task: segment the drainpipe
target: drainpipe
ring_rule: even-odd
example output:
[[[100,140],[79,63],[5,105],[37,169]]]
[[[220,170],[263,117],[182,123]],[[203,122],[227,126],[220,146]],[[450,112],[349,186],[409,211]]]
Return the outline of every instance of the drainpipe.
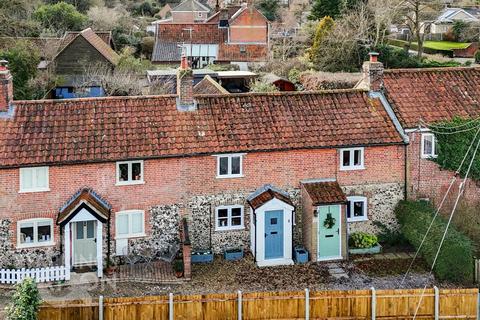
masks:
[[[106,266],[107,268],[110,267],[111,246],[111,225],[110,227],[111,221],[111,208],[109,211],[109,215],[107,223],[107,261]]]
[[[257,229],[256,212],[254,208],[252,206],[252,212],[253,224],[255,225],[254,240],[254,253],[253,251],[254,257],[254,261],[256,264],[257,260],[257,250],[256,252],[257,246],[257,234],[258,230]]]
[[[408,157],[408,144],[405,144],[404,147],[404,200],[406,201],[408,198]]]

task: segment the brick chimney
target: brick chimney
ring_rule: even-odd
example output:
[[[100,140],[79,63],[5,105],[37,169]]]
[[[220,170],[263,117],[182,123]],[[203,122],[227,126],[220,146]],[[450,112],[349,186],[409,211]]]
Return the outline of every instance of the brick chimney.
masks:
[[[0,112],[7,112],[9,109],[9,107],[13,101],[13,79],[11,74],[8,68],[8,62],[5,60],[0,60]]]
[[[184,46],[182,49],[181,63],[177,73],[177,109],[181,111],[191,111],[196,110],[196,102],[193,97],[193,70],[189,67]]]
[[[383,88],[383,76],[384,68],[382,63],[378,61],[378,57],[379,53],[375,52],[369,52],[369,61],[365,61],[363,64],[363,75],[362,84],[370,91],[381,91]]]

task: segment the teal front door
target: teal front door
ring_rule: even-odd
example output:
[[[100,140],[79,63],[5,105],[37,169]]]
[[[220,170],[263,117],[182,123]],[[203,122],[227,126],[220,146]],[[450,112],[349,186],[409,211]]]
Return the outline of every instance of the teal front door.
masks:
[[[324,260],[337,259],[341,258],[341,226],[340,205],[331,205],[327,206],[322,206],[318,207],[318,249],[317,260]]]
[[[284,210],[275,210],[271,211],[265,211],[265,259],[272,259],[283,258],[284,254],[284,226],[283,222],[284,216]]]

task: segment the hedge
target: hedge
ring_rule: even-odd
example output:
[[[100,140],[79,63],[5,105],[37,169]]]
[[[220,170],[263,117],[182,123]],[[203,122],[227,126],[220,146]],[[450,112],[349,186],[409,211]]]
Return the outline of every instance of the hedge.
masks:
[[[471,282],[473,278],[473,248],[471,240],[450,225],[445,241],[433,271],[438,279],[464,283]],[[435,210],[429,203],[422,201],[417,202],[411,201],[401,201],[395,209],[395,213],[400,224],[402,233],[417,250],[432,220]],[[420,251],[420,253],[431,267],[447,224],[446,220],[439,215],[435,220],[427,238]]]

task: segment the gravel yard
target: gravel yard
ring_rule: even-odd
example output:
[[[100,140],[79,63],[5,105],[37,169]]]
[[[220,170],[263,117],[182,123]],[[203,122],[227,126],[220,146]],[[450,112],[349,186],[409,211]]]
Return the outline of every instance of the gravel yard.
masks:
[[[232,262],[226,261],[221,257],[216,257],[214,262],[210,264],[193,264],[193,280],[181,284],[171,285],[165,285],[125,282],[108,282],[85,285],[67,286],[52,288],[42,288],[41,293],[44,300],[94,298],[101,294],[109,297],[122,296],[162,295],[171,292],[175,294],[199,294],[233,292],[237,290],[247,291],[277,291],[302,290],[308,287],[312,290],[357,289],[367,289],[373,287],[378,289],[399,288],[403,275],[409,264],[410,260],[380,260],[337,262],[349,275],[349,279],[343,279],[337,280],[329,276],[327,263],[310,263],[302,265],[260,268],[256,267],[250,255],[242,260]],[[427,282],[427,271],[421,261],[408,278],[404,286],[406,288],[416,288],[423,287]],[[453,286],[446,283],[438,283],[432,278],[428,279],[429,286],[437,285],[443,288]],[[4,290],[0,295],[0,303],[4,304],[8,299],[10,291]]]

